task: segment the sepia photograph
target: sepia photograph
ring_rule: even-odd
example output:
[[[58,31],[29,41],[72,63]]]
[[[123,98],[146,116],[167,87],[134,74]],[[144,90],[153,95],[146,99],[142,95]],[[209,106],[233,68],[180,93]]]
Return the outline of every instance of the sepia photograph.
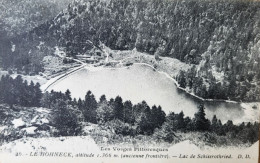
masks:
[[[107,163],[116,162],[205,163],[246,163],[258,163],[259,155],[260,59],[260,1],[254,0],[0,0],[0,163],[83,162]]]

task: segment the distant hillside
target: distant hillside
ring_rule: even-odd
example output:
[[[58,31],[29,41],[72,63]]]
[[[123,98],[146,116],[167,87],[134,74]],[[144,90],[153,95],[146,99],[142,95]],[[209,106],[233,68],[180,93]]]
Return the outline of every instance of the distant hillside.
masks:
[[[57,45],[64,48],[69,56],[74,56],[79,53],[84,53],[92,48],[88,40],[96,44],[103,43],[112,49],[123,50],[130,50],[136,48],[138,51],[145,52],[152,55],[165,56],[176,58],[185,63],[197,65],[198,68],[194,68],[187,72],[180,73],[178,80],[181,86],[190,90],[196,94],[206,98],[229,99],[234,100],[259,101],[260,62],[260,2],[230,1],[180,1],[158,0],[112,0],[108,1],[100,0],[78,0],[69,5],[66,11],[60,13],[53,19],[35,28],[27,34],[19,36],[12,40],[12,43],[6,43],[2,61],[4,67],[6,68],[11,66],[26,72],[34,71],[37,72],[42,71],[40,64],[42,56],[52,54],[53,47]],[[11,51],[15,44],[16,50]]]
[[[17,34],[21,34],[29,31],[57,15],[61,10],[67,8],[68,3],[72,1],[70,0],[18,0],[20,1],[14,0],[1,0],[0,3],[0,27],[1,35],[2,37],[4,33],[5,34],[9,37],[13,37],[17,35]]]

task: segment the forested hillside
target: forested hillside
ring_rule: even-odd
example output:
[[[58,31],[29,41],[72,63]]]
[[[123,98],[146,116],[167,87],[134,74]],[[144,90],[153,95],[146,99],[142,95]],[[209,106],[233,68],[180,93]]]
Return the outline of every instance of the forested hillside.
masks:
[[[0,27],[1,37],[3,38],[4,34],[8,37],[14,37],[18,34],[21,34],[29,31],[41,24],[51,19],[56,16],[59,12],[66,8],[70,0],[18,0],[20,1],[14,0],[1,0],[0,3]]]
[[[37,51],[32,51],[32,54],[27,52],[33,49],[36,49],[37,45],[27,41],[23,34],[27,33],[42,24],[50,20],[63,10],[67,8],[67,6],[71,0],[14,0],[1,0],[0,3],[0,68],[14,67],[18,69],[18,73],[21,70],[29,74],[29,72],[38,72],[42,70],[40,62],[43,57],[39,57],[38,53],[41,53],[41,50]],[[28,68],[30,64],[34,64],[36,67],[32,69]],[[24,50],[25,47],[28,50]]]
[[[21,35],[5,45],[2,62],[5,68],[12,66],[20,70],[28,72],[34,71],[37,72],[42,71],[41,60],[45,55],[53,54],[53,47],[57,45],[66,49],[67,55],[74,56],[77,54],[83,54],[93,47],[88,40],[98,45],[100,41],[112,49],[123,50],[130,50],[136,48],[138,51],[145,52],[152,55],[174,57],[188,64],[192,64],[195,66],[188,72],[181,72],[177,79],[181,87],[185,88],[199,96],[206,98],[251,101],[260,101],[259,87],[260,75],[260,18],[260,3],[247,1],[186,1],[164,0],[112,0],[108,1],[96,0],[80,0],[74,2],[68,6],[67,11],[62,12],[53,19],[44,23],[28,33]],[[12,50],[13,44],[16,45],[16,50]]]

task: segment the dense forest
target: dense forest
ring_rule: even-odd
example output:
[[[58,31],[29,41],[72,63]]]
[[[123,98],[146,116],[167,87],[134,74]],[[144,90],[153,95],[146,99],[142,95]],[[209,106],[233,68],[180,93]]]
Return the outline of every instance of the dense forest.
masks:
[[[39,83],[34,84],[32,81],[28,84],[27,80],[23,81],[22,77],[19,75],[14,79],[8,75],[1,77],[0,86],[0,91],[1,89],[0,96],[0,103],[5,103],[9,104],[12,109],[14,104],[15,105],[19,105],[27,107],[32,106],[39,107],[40,105],[40,101],[42,97],[42,94]]]
[[[83,54],[92,48],[88,40],[97,45],[101,42],[112,49],[123,50],[131,50],[135,48],[141,52],[145,52],[151,55],[172,57],[186,63],[195,66],[187,72],[180,72],[177,80],[181,86],[204,98],[219,99],[242,101],[260,101],[259,83],[260,79],[260,36],[259,32],[260,28],[260,2],[234,0],[224,1],[220,0],[214,1],[197,1],[141,0],[112,0],[108,1],[96,0],[78,0],[68,5],[67,10],[63,11],[54,18],[40,25],[29,32],[20,35],[2,44],[2,53],[1,51],[3,69],[12,67],[27,73],[43,71],[44,68],[41,61],[44,56],[53,54],[53,46],[64,47],[68,56],[75,57],[76,54]]]
[[[66,8],[70,1],[71,0],[43,0],[45,1],[39,0],[22,0],[18,1],[14,0],[1,0],[0,3],[0,18],[1,16],[0,23],[0,32],[2,37],[0,39],[14,37],[17,35],[28,32],[34,28],[47,21],[51,19],[64,9]]]
[[[120,96],[107,100],[105,95],[102,95],[98,101],[90,90],[87,92],[84,99],[72,99],[70,91],[68,90],[64,93],[54,91],[43,93],[39,90],[39,86],[32,83],[28,85],[27,81],[23,81],[20,75],[13,79],[8,76],[3,76],[0,82],[1,90],[1,103],[6,103],[12,106],[8,109],[13,109],[14,105],[29,107],[45,107],[52,110],[53,117],[50,123],[53,126],[57,129],[53,136],[76,136],[82,134],[82,122],[88,122],[102,126],[108,126],[113,129],[117,135],[130,136],[134,137],[140,135],[155,136],[158,140],[162,140],[166,142],[171,142],[179,138],[174,134],[177,132],[182,132],[186,133],[193,132],[210,132],[218,136],[225,136],[230,139],[244,143],[255,143],[258,139],[258,133],[259,125],[257,122],[253,123],[243,123],[236,125],[230,120],[223,124],[215,115],[211,121],[205,117],[205,109],[202,103],[199,107],[193,118],[185,116],[183,112],[177,113],[170,112],[167,116],[160,106],[148,106],[145,101],[133,105],[131,101],[123,101]]]
[[[71,0],[20,0],[19,1],[13,0],[1,0],[0,3],[0,53],[0,68],[15,67],[20,74],[24,72],[27,74],[43,71],[41,61],[43,57],[38,57],[44,53],[44,55],[50,55],[51,50],[50,49],[44,51],[36,47],[40,43],[34,44],[32,42],[28,42],[24,41],[25,37],[18,35],[22,35],[31,31],[35,28],[53,18],[64,9],[66,9],[67,6]],[[32,63],[34,68],[30,68]],[[14,43],[17,37],[17,41],[14,45]],[[27,51],[22,48],[27,48]],[[31,49],[31,53],[27,53],[30,51]]]

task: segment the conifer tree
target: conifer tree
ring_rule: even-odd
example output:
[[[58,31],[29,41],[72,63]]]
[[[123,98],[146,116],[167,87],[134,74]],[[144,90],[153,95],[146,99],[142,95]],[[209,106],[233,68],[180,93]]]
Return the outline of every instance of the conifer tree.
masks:
[[[199,110],[196,114],[195,112],[194,124],[195,130],[200,131],[205,131],[209,130],[210,124],[209,120],[205,118],[205,111],[204,111],[205,109],[203,104],[200,104],[198,107]]]
[[[212,119],[211,126],[211,130],[214,132],[218,131],[217,130],[218,120],[215,114]]]
[[[107,102],[106,96],[104,95],[102,95],[99,100],[99,103],[102,103]]]
[[[154,129],[153,125],[151,112],[150,108],[146,107],[148,108],[145,108],[143,115],[141,117],[141,121],[139,123],[140,130],[142,134],[146,134],[148,135],[152,134]]]
[[[118,119],[122,121],[124,120],[124,115],[123,111],[124,107],[123,105],[122,98],[119,96],[118,95],[115,99],[114,104],[113,102],[114,117],[114,118]]]
[[[181,70],[177,78],[178,83],[180,84],[180,87],[185,88],[186,88],[186,81],[185,72]]]
[[[84,108],[83,113],[85,117],[86,120],[90,122],[94,123],[98,122],[96,120],[96,116],[97,104],[96,100],[94,96],[91,91],[88,91],[85,96]]]
[[[37,82],[34,88],[34,92],[35,92],[33,100],[34,106],[39,107],[41,102],[42,94],[42,92],[40,88],[40,84]]]
[[[67,89],[65,93],[66,100],[72,101],[70,100],[72,100],[71,95],[71,93],[69,89]]]
[[[164,111],[162,111],[161,106],[157,107],[154,105],[153,107],[152,105],[151,114],[153,122],[154,129],[155,128],[161,127],[163,123],[164,123],[166,118],[165,115]]]
[[[54,105],[53,104],[53,109],[55,114],[53,114],[53,119],[54,125],[58,131],[56,134],[58,136],[77,136],[81,132],[81,128],[78,122],[77,117],[72,111],[69,104],[61,99],[59,101],[58,99]]]
[[[123,112],[124,115],[123,116],[124,122],[132,124],[133,122],[134,124],[133,113],[133,106],[131,102],[132,101],[125,101],[123,104],[124,107]]]

